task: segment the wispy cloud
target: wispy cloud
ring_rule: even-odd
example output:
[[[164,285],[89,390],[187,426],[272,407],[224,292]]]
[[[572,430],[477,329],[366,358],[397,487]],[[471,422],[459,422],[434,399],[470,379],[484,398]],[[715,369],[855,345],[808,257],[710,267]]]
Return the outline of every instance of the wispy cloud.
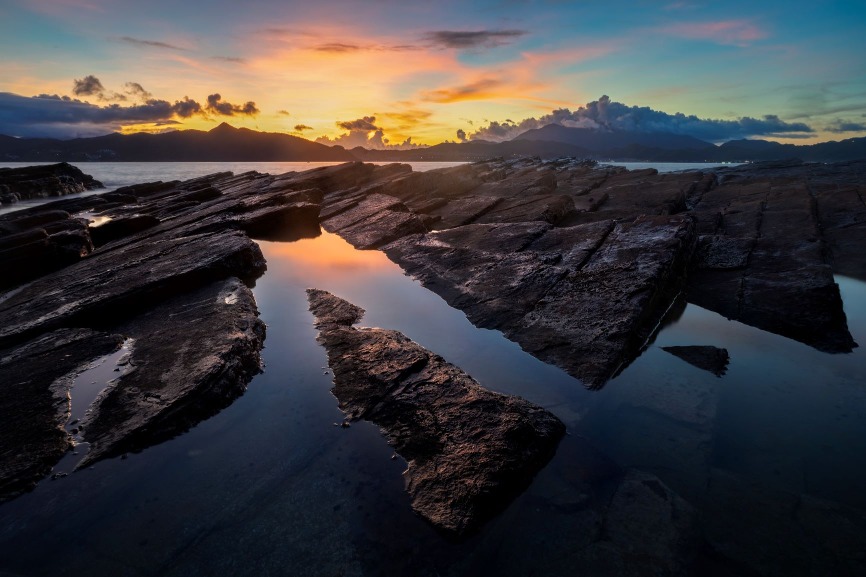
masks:
[[[428,32],[424,36],[424,40],[431,45],[442,48],[461,49],[491,48],[509,44],[527,34],[526,30],[509,29],[505,30],[481,30],[469,31],[441,30]]]
[[[230,63],[245,63],[246,59],[240,57],[226,56],[221,56],[217,55],[215,56],[211,56],[210,59]]]
[[[866,132],[866,123],[850,121],[840,119],[836,119],[826,127],[827,131],[834,133],[862,132]]]
[[[490,99],[496,97],[499,89],[504,86],[504,82],[498,79],[492,78],[482,78],[468,84],[457,86],[426,91],[423,92],[421,98],[425,101],[439,103],[452,103],[471,100],[481,100]]]
[[[751,21],[739,19],[708,22],[681,22],[659,27],[658,32],[683,38],[697,40],[705,40],[719,44],[746,47],[757,41],[764,39],[769,36],[768,32]]]
[[[140,47],[156,48],[180,51],[187,51],[188,49],[183,47],[165,42],[136,38],[128,36],[121,36],[118,40],[125,43]]]
[[[310,130],[314,130],[312,129],[314,128],[304,124],[298,124],[294,126],[294,131],[299,133]]]

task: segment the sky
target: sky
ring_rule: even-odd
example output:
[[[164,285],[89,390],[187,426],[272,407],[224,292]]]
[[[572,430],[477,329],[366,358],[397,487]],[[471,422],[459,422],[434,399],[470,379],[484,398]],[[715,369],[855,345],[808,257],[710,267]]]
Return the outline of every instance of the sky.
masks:
[[[866,1],[591,1],[527,0],[422,2],[407,0],[245,0],[0,0],[0,135],[70,138],[121,132],[211,129],[223,122],[268,132],[284,132],[325,143],[376,148],[405,147],[475,139],[500,141],[548,123],[608,130],[664,131],[691,135],[716,143],[739,138],[758,138],[801,144],[866,136]]]

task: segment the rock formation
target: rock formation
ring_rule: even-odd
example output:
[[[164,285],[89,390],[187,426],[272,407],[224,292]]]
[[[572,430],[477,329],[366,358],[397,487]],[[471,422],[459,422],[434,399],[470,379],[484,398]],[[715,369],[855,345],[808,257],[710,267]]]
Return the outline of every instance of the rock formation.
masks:
[[[729,355],[727,350],[711,346],[669,346],[662,349],[698,368],[708,371],[720,377],[725,374],[729,361]]]
[[[380,426],[397,452],[409,462],[404,477],[414,510],[438,528],[458,536],[476,528],[485,520],[502,509],[527,486],[534,475],[549,460],[566,428],[553,414],[520,398],[492,392],[484,388],[463,371],[395,331],[376,328],[353,328],[363,315],[363,310],[325,291],[308,289],[308,298],[320,332],[317,339],[326,348],[334,377],[334,392],[349,420],[366,419]]]
[[[55,197],[102,188],[102,184],[72,165],[64,162],[58,164],[34,166],[19,168],[0,168],[0,204],[10,204],[23,200],[48,197]]]

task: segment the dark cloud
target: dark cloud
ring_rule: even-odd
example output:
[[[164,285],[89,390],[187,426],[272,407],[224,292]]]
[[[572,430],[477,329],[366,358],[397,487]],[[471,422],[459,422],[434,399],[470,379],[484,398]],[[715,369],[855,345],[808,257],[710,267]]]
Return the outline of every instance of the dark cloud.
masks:
[[[124,36],[119,38],[119,41],[140,47],[145,47],[167,49],[179,51],[184,51],[188,50],[182,47],[164,42],[134,38],[134,37]]]
[[[151,93],[144,89],[142,85],[136,82],[128,82],[124,84],[125,93],[131,96],[143,100],[151,99],[153,95]]]
[[[290,116],[290,114],[287,110],[283,109],[277,111],[277,114],[283,116]]]
[[[570,127],[639,132],[666,132],[693,136],[707,141],[718,142],[756,136],[782,136],[793,138],[814,133],[814,129],[803,122],[787,122],[774,115],[766,115],[761,118],[743,117],[735,120],[704,119],[682,113],[670,114],[646,107],[630,106],[611,101],[607,95],[572,112],[568,109],[559,109],[539,118],[530,118],[517,122],[491,122],[470,135],[471,139],[498,141],[509,140],[524,132],[550,124],[557,124]]]
[[[491,48],[508,44],[527,34],[526,30],[509,30],[452,31],[448,30],[433,31],[425,34],[424,39],[434,46],[443,48],[464,49]]]
[[[337,126],[345,130],[352,131],[356,131],[369,132],[377,130],[379,129],[375,124],[376,120],[375,116],[367,116],[362,118],[350,121],[337,121]]]
[[[456,133],[457,138],[459,142],[464,142],[468,139],[467,138],[466,132],[462,129],[458,129]]]
[[[72,93],[77,96],[101,96],[105,93],[105,89],[100,80],[93,75],[89,75],[81,79],[74,79]]]
[[[225,116],[242,115],[253,116],[258,115],[260,111],[252,101],[248,101],[243,105],[237,105],[222,101],[222,96],[218,93],[208,95],[205,110],[210,113]]]
[[[370,149],[411,149],[420,148],[426,146],[413,143],[411,137],[398,144],[392,144],[389,139],[385,137],[385,129],[376,125],[376,116],[366,116],[355,120],[336,122],[337,126],[348,132],[332,139],[326,136],[317,138],[316,142],[328,145],[339,145],[349,149],[360,146]]]
[[[184,96],[183,100],[175,102],[172,108],[173,113],[177,116],[183,118],[187,118],[198,114],[202,114],[203,110],[201,104],[194,100],[190,99],[186,96]]]
[[[858,132],[866,132],[866,123],[862,123],[838,119],[827,126],[827,131],[835,133]]]
[[[53,95],[41,95],[30,98],[9,93],[0,93],[0,134],[5,134],[24,137],[29,136],[64,137],[81,135],[92,136],[120,130],[125,125],[145,123],[175,123],[174,118],[186,118],[204,113],[201,104],[187,97],[174,103],[164,100],[150,98],[137,105],[125,106],[116,103],[102,106],[63,96]]]
[[[298,124],[294,126],[294,130],[297,132],[302,132],[308,130],[312,130],[313,128],[307,125],[302,124]]]
[[[313,47],[313,50],[322,52],[341,53],[355,52],[365,49],[359,45],[334,42],[335,43],[327,43],[318,45]]]
[[[214,60],[232,63],[245,63],[246,61],[245,59],[240,57],[224,56],[212,56],[211,59]]]

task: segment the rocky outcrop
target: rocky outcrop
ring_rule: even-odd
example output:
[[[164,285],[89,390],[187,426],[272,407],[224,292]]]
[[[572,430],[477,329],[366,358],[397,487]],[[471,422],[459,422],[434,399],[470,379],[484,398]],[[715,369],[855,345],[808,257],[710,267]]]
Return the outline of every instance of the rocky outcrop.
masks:
[[[63,427],[69,408],[68,390],[82,366],[118,348],[125,338],[134,343],[127,369],[93,403],[82,434],[91,447],[85,463],[143,448],[173,436],[230,404],[258,371],[264,331],[250,290],[244,285],[263,273],[267,264],[252,237],[290,240],[318,234],[320,190],[309,186],[311,182],[354,182],[358,167],[350,164],[299,178],[295,172],[277,177],[255,173],[221,173],[187,181],[136,185],[100,195],[66,199],[0,216],[0,262],[17,265],[1,278],[9,290],[0,296],[0,429],[4,465],[0,471],[0,492],[5,498],[33,486],[69,448],[72,440]],[[64,259],[54,258],[63,246],[71,246]]]
[[[669,346],[661,349],[689,363],[696,367],[710,372],[719,377],[723,376],[727,370],[729,359],[729,355],[726,349],[710,346]]]
[[[0,409],[2,432],[0,436],[0,503],[34,487],[37,480],[47,475],[53,466],[71,446],[67,433],[62,429],[68,418],[69,405],[68,390],[57,383],[62,377],[82,371],[91,361],[118,350],[124,340],[120,335],[80,328],[64,328],[42,334],[28,341],[0,350]]]
[[[260,352],[265,336],[265,325],[259,318],[253,294],[239,279],[229,278],[208,285],[199,290],[170,299],[112,330],[134,340],[127,369],[97,400],[91,413],[83,420],[85,440],[90,443],[90,449],[81,466],[126,452],[139,450],[172,437],[222,409],[243,393],[249,380],[260,371]]]
[[[0,204],[9,204],[28,199],[60,196],[102,188],[102,184],[72,165],[64,162],[59,164],[34,166],[18,168],[0,168]]]
[[[538,470],[549,460],[565,430],[564,425],[550,413],[520,398],[492,392],[482,387],[465,373],[396,331],[351,327],[363,316],[363,310],[325,291],[309,289],[308,296],[319,332],[318,341],[326,348],[334,377],[334,393],[349,420],[366,419],[380,426],[397,452],[409,462],[404,476],[413,509],[439,529],[458,536],[469,532],[506,506],[529,482]]]
[[[539,358],[556,363],[594,387],[604,383],[636,355],[680,290],[693,303],[756,327],[792,338],[827,352],[847,352],[855,345],[847,326],[834,273],[866,276],[861,257],[866,247],[866,208],[862,188],[866,182],[866,161],[821,166],[797,161],[765,163],[727,169],[660,174],[652,169],[635,171],[570,160],[546,161],[525,159],[489,161],[421,173],[393,169],[385,178],[323,195],[322,225],[360,248],[382,247],[390,257],[482,327],[498,329]]]

